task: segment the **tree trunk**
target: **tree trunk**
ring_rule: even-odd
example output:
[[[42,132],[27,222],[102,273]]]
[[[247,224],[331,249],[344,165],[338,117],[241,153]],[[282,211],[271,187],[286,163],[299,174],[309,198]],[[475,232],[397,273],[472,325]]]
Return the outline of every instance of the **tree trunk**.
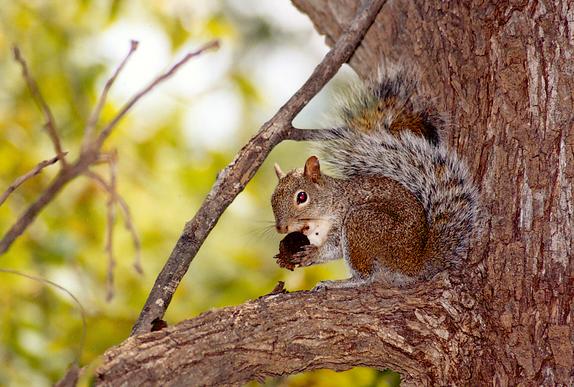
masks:
[[[453,130],[448,133],[451,143],[468,161],[480,187],[483,216],[483,232],[473,249],[470,259],[477,264],[470,277],[465,279],[480,304],[487,307],[483,316],[475,316],[485,323],[482,335],[493,358],[487,359],[475,350],[469,365],[474,371],[473,380],[494,381],[503,384],[574,384],[573,325],[573,220],[572,185],[574,149],[573,123],[574,57],[574,6],[572,2],[550,1],[546,2],[528,1],[497,4],[493,2],[454,2],[394,1],[384,7],[376,24],[351,62],[352,67],[363,76],[369,76],[380,57],[398,59],[415,64],[419,68],[423,82],[433,94],[440,108],[450,116]],[[297,7],[311,17],[317,29],[331,42],[340,34],[341,25],[354,11],[357,1],[345,0],[293,0]]]
[[[369,77],[382,57],[414,64],[439,108],[448,114],[452,129],[446,134],[451,144],[467,160],[481,190],[481,231],[471,247],[468,267],[462,273],[441,274],[434,280],[403,291],[365,288],[271,295],[236,307],[217,310],[158,332],[135,337],[108,351],[98,375],[101,384],[146,383],[238,384],[252,379],[319,368],[346,369],[358,365],[398,369],[407,383],[419,384],[574,385],[574,327],[572,316],[574,306],[572,177],[574,173],[573,97],[574,83],[574,4],[566,2],[511,2],[500,5],[488,2],[430,2],[404,0],[387,3],[350,64],[362,77]],[[311,17],[318,31],[332,44],[355,13],[359,0],[293,0],[296,6]]]

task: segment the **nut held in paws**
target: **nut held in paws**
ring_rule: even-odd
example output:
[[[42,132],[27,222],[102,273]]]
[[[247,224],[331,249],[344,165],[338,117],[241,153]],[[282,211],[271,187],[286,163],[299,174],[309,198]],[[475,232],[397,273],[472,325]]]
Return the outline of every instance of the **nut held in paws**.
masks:
[[[274,257],[281,268],[282,267],[286,268],[289,270],[293,270],[296,264],[292,262],[293,255],[300,251],[303,246],[310,244],[309,240],[305,234],[298,232],[294,232],[289,234],[280,242],[279,247],[279,253]]]

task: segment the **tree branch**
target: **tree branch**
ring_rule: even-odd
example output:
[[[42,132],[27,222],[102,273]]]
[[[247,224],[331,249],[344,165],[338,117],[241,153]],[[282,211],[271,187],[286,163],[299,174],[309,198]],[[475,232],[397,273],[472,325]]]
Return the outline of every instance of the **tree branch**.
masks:
[[[98,161],[101,155],[101,149],[104,142],[121,119],[140,99],[161,83],[170,77],[190,59],[209,49],[217,47],[219,43],[215,41],[207,44],[198,50],[188,54],[167,71],[156,78],[147,86],[130,99],[118,113],[104,128],[95,140],[83,146],[77,159],[72,165],[63,164],[63,166],[52,182],[41,194],[33,204],[29,206],[10,229],[6,233],[0,243],[0,254],[5,253],[13,243],[35,219],[42,209],[53,200],[63,187],[78,176],[84,173],[90,166]],[[54,143],[57,149],[60,160],[64,154],[59,146],[59,141],[55,132],[55,127],[53,118],[48,106],[40,94],[35,82],[29,74],[26,64],[16,47],[14,51],[16,59],[22,64],[23,74],[31,89],[35,99],[39,103],[47,117],[49,128],[54,129],[51,133],[56,136]],[[137,45],[132,41],[129,52],[107,83],[97,105],[99,106],[103,104],[107,94],[106,88],[110,87],[132,52],[136,49]],[[97,106],[94,115],[99,115]]]
[[[332,289],[268,295],[241,305],[208,312],[160,331],[133,337],[105,353],[102,366],[97,370],[97,384],[104,386],[128,384],[133,385],[240,385],[249,381],[296,373],[306,370],[325,368],[341,371],[356,366],[366,366],[380,369],[391,368],[402,373],[405,384],[434,385],[456,380],[469,382],[471,376],[466,368],[458,365],[456,351],[480,351],[479,326],[473,316],[477,311],[465,308],[458,300],[459,287],[451,283],[446,275],[411,289],[384,289],[377,285],[343,289]]]
[[[204,202],[192,220],[186,224],[182,233],[164,267],[158,276],[139,317],[132,330],[132,335],[149,332],[153,320],[162,318],[176,289],[197,252],[223,212],[243,189],[254,175],[272,149],[288,135],[294,118],[334,75],[342,64],[348,61],[385,2],[385,0],[372,0],[360,9],[348,28],[305,83],[279,110],[242,149],[231,163],[221,172]]]
[[[15,191],[18,187],[31,178],[37,175],[45,168],[57,162],[61,157],[57,156],[47,160],[44,160],[39,163],[30,171],[14,180],[14,181],[6,190],[0,197],[0,206],[2,205],[11,193]],[[68,152],[64,152],[63,155],[65,156]]]
[[[326,129],[301,129],[293,127],[290,127],[286,132],[284,139],[288,140],[297,141],[323,141],[337,138],[337,130],[328,128]]]
[[[135,95],[127,102],[113,119],[104,128],[99,135],[94,146],[100,148],[113,129],[123,117],[142,97],[146,95],[162,82],[169,78],[191,59],[210,49],[215,49],[219,47],[219,42],[215,40],[206,44],[196,51],[188,53],[186,56],[177,62],[168,70],[155,79],[147,86]]]
[[[106,287],[106,299],[108,302],[112,300],[114,295],[114,270],[116,263],[113,246],[113,238],[114,234],[113,232],[116,216],[115,205],[117,200],[116,169],[117,151],[112,151],[108,165],[110,174],[109,179],[110,183],[109,184],[110,189],[107,204],[107,224],[105,249],[108,256],[108,263]]]
[[[20,65],[22,70],[22,74],[26,82],[34,100],[38,105],[44,114],[46,122],[45,127],[52,142],[58,159],[61,160],[62,166],[66,165],[65,157],[65,152],[63,152],[59,136],[57,132],[55,120],[49,107],[42,95],[34,79],[29,72],[27,64],[25,60],[22,56],[18,47],[14,45],[13,50],[14,58]]]
[[[88,120],[86,125],[82,147],[84,148],[88,146],[92,143],[92,139],[93,131],[100,117],[101,112],[106,101],[108,93],[116,79],[132,55],[137,49],[139,42],[134,40],[130,41],[130,49],[111,77],[107,81],[98,100],[95,108]]]
[[[85,175],[93,180],[105,191],[110,195],[115,195],[117,203],[120,207],[123,213],[124,223],[126,229],[131,235],[135,251],[134,268],[139,274],[143,274],[143,269],[141,263],[141,243],[137,233],[133,224],[130,208],[125,200],[117,191],[113,191],[111,186],[106,182],[104,178],[91,170],[87,170],[84,174]]]

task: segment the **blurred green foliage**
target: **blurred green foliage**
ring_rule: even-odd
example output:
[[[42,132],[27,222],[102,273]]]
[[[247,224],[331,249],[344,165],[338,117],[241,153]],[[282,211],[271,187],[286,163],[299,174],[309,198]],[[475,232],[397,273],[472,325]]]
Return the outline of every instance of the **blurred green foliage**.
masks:
[[[44,118],[33,102],[11,53],[11,46],[17,43],[54,114],[69,159],[76,158],[87,119],[105,81],[128,48],[130,38],[140,39],[140,48],[148,45],[147,36],[164,43],[166,56],[157,52],[158,70],[188,50],[217,37],[223,46],[219,52],[206,54],[152,94],[126,117],[106,144],[106,149],[118,149],[118,190],[130,206],[135,226],[142,242],[143,277],[133,269],[134,246],[119,214],[115,227],[115,299],[105,302],[107,258],[104,248],[107,197],[90,179],[80,178],[66,186],[64,190],[0,259],[0,266],[40,276],[62,285],[77,296],[87,312],[87,336],[80,360],[82,365],[93,363],[107,348],[125,340],[159,271],[188,219],[193,216],[218,174],[242,145],[300,84],[325,52],[306,18],[293,12],[283,15],[289,1],[216,1],[172,0],[139,2],[134,0],[76,1],[23,0],[3,3],[0,9],[0,180],[0,192],[42,160],[54,157],[53,148],[43,128]],[[346,273],[341,262],[289,272],[279,269],[273,259],[280,238],[274,234],[269,200],[275,180],[271,164],[278,160],[286,169],[301,165],[310,152],[303,144],[282,144],[223,216],[197,256],[175,296],[165,318],[172,324],[216,307],[238,304],[271,291],[278,280],[284,280],[289,290],[310,288],[319,280],[345,277]],[[59,379],[78,354],[82,328],[79,310],[67,295],[44,284],[10,274],[0,273],[0,385],[49,385]],[[270,385],[295,386],[396,385],[396,375],[359,368],[346,372],[318,371],[265,382]],[[49,183],[59,166],[51,166],[18,189],[0,208],[0,233],[4,233]],[[132,92],[144,86],[147,81],[130,77],[141,69],[134,62],[139,50],[121,76],[103,112],[102,122],[107,122]],[[319,98],[298,117],[299,125],[317,127],[326,101]],[[233,119],[227,133],[209,135],[212,128],[233,109]],[[300,70],[292,80],[275,63]],[[93,169],[107,177],[106,165]],[[132,78],[131,83],[120,84],[122,78]],[[156,71],[146,75],[148,80],[157,75]],[[216,96],[227,96],[218,105]],[[277,62],[266,60],[274,54]]]

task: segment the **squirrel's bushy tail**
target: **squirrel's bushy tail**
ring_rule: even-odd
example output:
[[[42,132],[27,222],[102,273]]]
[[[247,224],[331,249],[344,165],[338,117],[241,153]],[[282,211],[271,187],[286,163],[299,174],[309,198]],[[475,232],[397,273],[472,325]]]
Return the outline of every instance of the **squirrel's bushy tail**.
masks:
[[[477,192],[465,165],[439,138],[445,123],[435,110],[418,95],[418,83],[403,69],[394,70],[387,67],[379,76],[378,81],[361,85],[350,90],[350,95],[345,95],[338,107],[339,122],[329,140],[318,144],[323,160],[339,177],[346,178],[359,175],[383,175],[398,181],[418,198],[423,205],[429,224],[429,231],[425,254],[429,263],[423,275],[433,274],[446,266],[460,262],[466,249],[476,219]]]

